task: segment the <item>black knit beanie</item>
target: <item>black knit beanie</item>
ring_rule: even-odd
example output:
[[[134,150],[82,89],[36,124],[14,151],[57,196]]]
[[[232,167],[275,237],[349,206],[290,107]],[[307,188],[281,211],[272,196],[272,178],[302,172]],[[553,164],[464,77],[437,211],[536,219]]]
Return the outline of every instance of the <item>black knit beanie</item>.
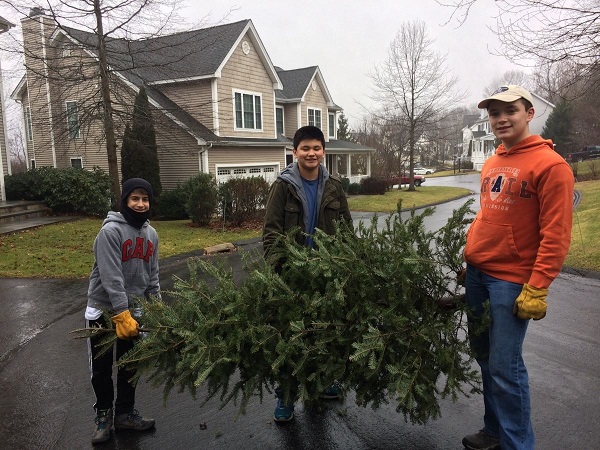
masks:
[[[142,213],[133,210],[127,206],[127,201],[128,197],[134,190],[139,188],[144,190],[147,192],[149,199],[150,206],[151,208],[154,200],[152,187],[147,181],[141,178],[132,178],[127,180],[123,183],[120,207],[120,211],[128,223],[135,228],[141,229],[142,227],[150,217],[150,210]]]

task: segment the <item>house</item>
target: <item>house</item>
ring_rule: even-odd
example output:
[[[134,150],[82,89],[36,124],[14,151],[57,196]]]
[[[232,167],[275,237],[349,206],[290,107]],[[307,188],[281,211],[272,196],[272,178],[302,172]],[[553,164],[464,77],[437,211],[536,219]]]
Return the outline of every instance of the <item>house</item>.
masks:
[[[4,183],[4,176],[7,174],[11,175],[10,156],[7,144],[7,138],[5,118],[6,117],[5,110],[5,106],[3,92],[1,64],[0,67],[0,201],[5,201],[6,199]],[[0,15],[0,34],[9,30],[14,25],[2,17]]]
[[[180,182],[200,172],[213,174],[219,182],[235,177],[263,176],[270,182],[293,159],[291,138],[299,126],[315,125],[323,129],[326,139],[326,166],[332,174],[349,177],[353,183],[370,173],[370,148],[336,139],[336,125],[341,109],[334,101],[318,66],[285,70],[273,64],[251,20],[243,20],[238,22],[143,40],[110,39],[106,41],[107,59],[111,72],[111,94],[115,111],[114,125],[119,147],[126,123],[130,120],[135,95],[143,85],[153,109],[162,187],[171,190]],[[38,8],[34,8],[29,16],[21,21],[26,54],[26,74],[10,96],[22,104],[28,167],[50,166],[57,167],[108,168],[106,147],[103,131],[99,90],[97,36],[86,31],[60,26]],[[351,174],[352,158],[366,159],[367,174]]]
[[[481,170],[485,161],[494,154],[496,147],[495,137],[490,128],[487,111],[488,110],[482,109],[478,118],[473,121],[471,115],[463,130],[463,145],[461,157],[473,162],[473,168],[476,170]],[[551,103],[534,92],[530,92],[532,97],[535,114],[533,119],[530,123],[529,127],[532,134],[541,134],[547,119],[553,110],[555,106]]]

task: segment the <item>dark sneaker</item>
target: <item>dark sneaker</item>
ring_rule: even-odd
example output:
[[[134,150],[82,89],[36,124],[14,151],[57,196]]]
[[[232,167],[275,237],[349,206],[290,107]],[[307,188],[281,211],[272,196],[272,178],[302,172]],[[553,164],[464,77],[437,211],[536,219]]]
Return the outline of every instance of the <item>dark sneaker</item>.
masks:
[[[105,442],[109,440],[111,431],[113,424],[113,413],[112,408],[107,410],[98,410],[97,415],[95,419],[95,428],[93,433],[91,442],[94,444],[99,443]]]
[[[129,413],[121,414],[116,416],[114,422],[115,429],[119,430],[122,429],[127,429],[140,431],[147,430],[155,426],[155,420],[150,418],[145,418],[140,415],[135,409]]]
[[[462,443],[466,449],[471,450],[500,450],[500,442],[498,438],[491,435],[482,430],[478,432],[464,437]]]
[[[338,386],[334,384],[321,393],[320,397],[323,399],[336,399],[340,398],[341,394],[341,392]]]
[[[294,404],[286,405],[283,398],[278,398],[276,407],[274,411],[273,417],[276,422],[286,422],[292,420],[294,416]]]

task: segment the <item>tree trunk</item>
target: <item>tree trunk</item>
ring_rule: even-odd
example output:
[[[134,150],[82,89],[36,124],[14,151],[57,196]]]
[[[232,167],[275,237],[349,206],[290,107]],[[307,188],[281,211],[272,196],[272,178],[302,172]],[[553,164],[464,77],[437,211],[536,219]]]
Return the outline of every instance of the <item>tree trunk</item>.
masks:
[[[96,18],[97,28],[101,91],[103,108],[103,121],[105,133],[108,164],[109,172],[112,182],[112,192],[118,205],[121,196],[121,192],[119,179],[117,153],[117,146],[114,131],[113,113],[110,89],[110,84],[106,51],[105,40],[102,21],[102,12],[100,6],[100,0],[94,0],[94,11]]]

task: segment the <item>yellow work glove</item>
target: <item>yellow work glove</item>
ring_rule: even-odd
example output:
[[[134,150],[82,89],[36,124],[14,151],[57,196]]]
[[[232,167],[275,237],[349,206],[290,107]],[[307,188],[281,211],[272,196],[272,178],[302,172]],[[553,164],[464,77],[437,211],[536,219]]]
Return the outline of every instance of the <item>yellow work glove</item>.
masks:
[[[517,315],[520,319],[530,319],[539,320],[545,317],[546,313],[546,298],[548,294],[548,289],[536,288],[528,284],[524,284],[521,293],[516,300],[513,309],[513,314]]]
[[[127,340],[138,335],[138,324],[136,320],[131,316],[130,310],[125,310],[111,318],[115,325],[117,337],[124,340]]]

